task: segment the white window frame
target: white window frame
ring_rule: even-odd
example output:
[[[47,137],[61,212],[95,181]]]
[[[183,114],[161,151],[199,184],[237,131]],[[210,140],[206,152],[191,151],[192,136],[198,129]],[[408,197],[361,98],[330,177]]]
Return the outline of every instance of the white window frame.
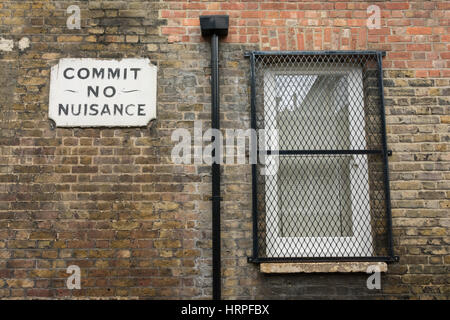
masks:
[[[370,214],[368,168],[367,155],[353,155],[354,163],[351,167],[350,175],[352,226],[353,236],[337,237],[281,237],[279,233],[278,190],[277,179],[278,155],[267,155],[265,169],[266,237],[266,252],[268,257],[367,257],[373,255]],[[312,74],[317,75],[333,75],[340,74],[350,77],[348,83],[354,86],[354,90],[347,91],[350,96],[348,100],[351,104],[349,108],[350,146],[351,150],[366,150],[366,144],[365,139],[354,139],[365,136],[364,103],[362,80],[362,69],[355,67],[337,67],[317,70],[307,70],[297,69],[293,71],[280,71],[267,69],[264,73],[264,114],[276,114],[276,106],[275,95],[266,93],[275,89],[275,75],[287,75],[291,74],[304,75]],[[265,117],[265,132],[276,132],[276,125],[274,117]],[[278,144],[276,139],[266,139],[266,150],[278,150]],[[363,178],[364,182],[359,179],[357,185],[355,177]],[[361,193],[365,196],[357,196]]]

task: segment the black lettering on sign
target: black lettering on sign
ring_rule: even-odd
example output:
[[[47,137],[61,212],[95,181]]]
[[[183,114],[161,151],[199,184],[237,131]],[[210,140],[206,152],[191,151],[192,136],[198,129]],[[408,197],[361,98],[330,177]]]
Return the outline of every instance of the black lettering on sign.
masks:
[[[78,109],[76,114],[74,107],[74,104],[72,104],[71,107],[72,114],[77,116],[80,115],[81,111],[81,104],[78,105]]]
[[[87,96],[90,97],[91,91],[94,96],[95,94],[95,97],[98,97],[99,90],[99,86],[96,86],[95,89],[91,86],[88,86],[88,89]]]
[[[102,110],[100,115],[102,115],[106,114],[111,115],[111,114],[108,104],[104,104],[104,106]]]
[[[113,68],[108,68],[108,79],[115,79],[117,77],[118,80],[120,77],[120,68],[112,69]]]
[[[118,115],[122,116],[126,115],[131,116],[145,116],[145,104],[129,104],[125,106],[125,108],[123,104],[112,104],[114,105],[104,104],[100,111],[98,104],[64,104],[60,103],[58,106],[58,114],[61,115],[63,114],[67,116],[78,116],[82,115],[86,116],[107,115]]]
[[[146,104],[138,104],[138,116],[145,116],[145,114],[143,108],[145,105]]]
[[[93,68],[93,74],[92,78],[94,79],[96,78],[100,79],[104,79],[104,68],[96,69],[98,68]]]
[[[130,107],[134,107],[134,104],[129,104],[131,105],[127,105],[126,110],[126,114],[132,116],[133,114],[134,113],[129,113],[128,111]]]
[[[109,98],[113,97],[116,93],[116,89],[115,88],[111,86],[108,86],[104,88],[103,92],[104,96],[108,97]],[[109,88],[109,91],[111,91],[111,94],[108,94],[107,92]]]
[[[120,104],[120,108],[118,104],[114,104],[114,114],[120,113],[121,117],[123,114],[123,104]]]
[[[90,74],[89,70],[86,68],[80,68],[77,73],[78,78],[83,79],[83,80],[88,78]],[[84,72],[84,76],[83,74]]]
[[[113,97],[116,93],[116,89],[112,86],[108,86],[103,89],[103,94],[104,96],[109,98]],[[96,97],[98,97],[99,93],[99,86],[95,86],[95,88],[92,86],[88,86],[88,89],[87,96],[90,97],[91,93]]]
[[[88,114],[94,116],[98,114],[98,112],[99,112],[97,108],[98,106],[97,104],[93,104],[90,106],[90,110],[95,113],[90,113]]]
[[[81,68],[76,71],[71,67],[64,69],[63,74],[64,78],[69,79],[74,79],[76,75],[80,79],[84,80],[89,78],[94,79],[105,79],[105,78],[109,80],[113,79],[117,80],[121,79],[127,80],[128,76],[128,68],[107,68],[107,72],[104,68],[98,68],[94,67],[91,69],[85,68]],[[143,69],[139,68],[129,68],[130,73],[132,73],[134,80],[136,80],[140,71]]]
[[[137,78],[137,74],[139,70],[140,72],[141,68],[130,68],[130,70],[134,72],[134,77],[135,81]]]
[[[74,69],[72,68],[66,68],[63,73],[63,76],[67,79],[72,79],[75,77],[73,76],[69,77],[67,74],[68,71],[70,70],[74,71]]]
[[[61,115],[61,111],[63,111],[65,115],[68,115],[69,113],[69,106],[70,105],[66,104],[65,108],[63,104],[59,104],[58,109],[58,115]]]

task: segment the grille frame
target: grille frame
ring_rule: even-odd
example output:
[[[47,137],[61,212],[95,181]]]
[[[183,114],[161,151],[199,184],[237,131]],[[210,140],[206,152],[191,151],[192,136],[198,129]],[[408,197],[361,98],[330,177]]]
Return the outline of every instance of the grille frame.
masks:
[[[252,256],[248,258],[249,262],[257,263],[266,262],[330,262],[334,261],[395,262],[399,260],[398,256],[395,256],[393,246],[390,196],[388,158],[391,154],[387,147],[382,62],[385,52],[381,51],[251,51],[244,55],[250,59],[251,119],[251,128],[256,131],[261,129],[258,113],[261,108],[261,103],[257,97],[261,97],[261,90],[265,90],[263,84],[261,89],[261,71],[264,66],[277,67],[277,63],[281,62],[289,67],[289,60],[298,66],[304,61],[317,65],[328,63],[338,66],[358,65],[370,62],[372,75],[371,82],[372,95],[376,96],[377,118],[377,128],[379,132],[378,148],[352,149],[329,149],[307,150],[303,149],[293,150],[262,150],[265,155],[307,156],[316,155],[338,156],[351,155],[364,155],[368,158],[374,156],[378,157],[382,175],[378,175],[378,183],[382,184],[381,191],[383,195],[383,250],[375,251],[371,254],[354,256],[350,255],[346,256],[318,256],[275,256],[268,254],[264,245],[267,241],[266,227],[261,225],[261,196],[261,184],[258,164],[252,164],[252,206],[253,228],[253,251]],[[364,102],[366,98],[366,91],[364,91]],[[260,155],[261,150],[257,150]]]

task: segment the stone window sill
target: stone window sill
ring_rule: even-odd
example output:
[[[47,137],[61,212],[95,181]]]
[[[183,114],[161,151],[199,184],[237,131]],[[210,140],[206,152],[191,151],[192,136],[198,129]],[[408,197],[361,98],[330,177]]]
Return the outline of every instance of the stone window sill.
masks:
[[[366,273],[368,267],[372,265],[378,266],[381,272],[387,272],[387,264],[384,262],[321,262],[317,263],[306,262],[302,263],[260,263],[260,271],[263,273],[334,273]]]

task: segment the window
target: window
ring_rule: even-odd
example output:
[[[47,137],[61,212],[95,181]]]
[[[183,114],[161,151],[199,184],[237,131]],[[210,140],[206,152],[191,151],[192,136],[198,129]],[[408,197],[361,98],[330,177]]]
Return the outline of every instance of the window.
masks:
[[[266,135],[264,148],[265,162],[253,165],[254,260],[282,259],[329,260],[335,259],[362,260],[389,260],[392,256],[387,158],[382,97],[379,87],[381,53],[268,53],[254,52],[250,54],[252,67],[252,126],[256,129],[263,129]]]

